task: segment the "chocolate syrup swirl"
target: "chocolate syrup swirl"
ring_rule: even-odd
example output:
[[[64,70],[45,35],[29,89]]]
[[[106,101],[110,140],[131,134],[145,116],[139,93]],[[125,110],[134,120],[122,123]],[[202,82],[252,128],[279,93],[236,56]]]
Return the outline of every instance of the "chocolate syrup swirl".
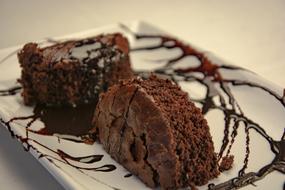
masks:
[[[134,175],[130,174],[132,173],[127,173],[129,174],[124,175],[124,178],[128,178]]]
[[[90,155],[78,157],[73,156],[59,149],[55,150],[33,139],[29,138],[29,134],[30,132],[42,135],[54,135],[58,136],[59,141],[62,139],[75,142],[76,143],[94,143],[93,139],[89,138],[88,133],[92,126],[91,124],[95,106],[95,104],[88,104],[75,107],[49,107],[42,105],[35,105],[34,112],[32,115],[15,117],[5,122],[1,117],[0,122],[6,126],[12,137],[18,139],[23,145],[25,151],[30,151],[31,148],[39,154],[38,158],[45,158],[57,167],[61,168],[55,161],[65,164],[75,168],[79,171],[100,183],[105,185],[115,190],[119,189],[109,185],[101,181],[86,173],[85,171],[104,172],[111,172],[116,170],[116,166],[112,164],[105,164],[95,168],[92,164],[99,162],[103,159],[103,155]],[[26,137],[18,136],[13,130],[11,125],[14,121],[24,120],[29,122],[25,125],[26,129]],[[44,128],[37,131],[29,129],[36,120],[41,120],[44,124]],[[33,144],[36,144],[57,155],[57,157],[48,154],[44,154],[37,149]],[[81,163],[80,166],[75,163]]]
[[[11,124],[13,121],[20,120],[24,120],[31,119],[31,122],[28,123],[26,127],[28,127],[38,118],[34,115],[30,115],[32,116],[22,117],[15,117],[5,122],[1,117],[0,119],[0,123],[2,123],[6,126],[10,133],[12,137],[18,139],[23,145],[25,151],[30,151],[32,148],[38,154],[38,158],[45,158],[50,162],[60,169],[62,168],[54,161],[56,161],[68,165],[77,169],[82,173],[86,175],[100,183],[105,185],[115,190],[118,190],[118,188],[109,185],[91,176],[84,171],[105,172],[111,172],[115,170],[116,170],[116,166],[112,164],[105,164],[101,166],[97,167],[93,167],[92,164],[99,162],[103,159],[104,155],[91,155],[76,157],[77,156],[72,156],[64,151],[59,149],[55,150],[35,140],[28,137],[28,135],[25,137],[15,134],[15,133],[12,129]],[[58,157],[47,154],[45,154],[38,150],[34,145],[35,144],[36,144],[41,147],[56,155]],[[76,163],[82,163],[79,167]],[[82,164],[86,164],[83,167]],[[69,161],[74,161],[72,162]]]
[[[222,140],[222,144],[219,151],[218,156],[219,162],[223,158],[231,157],[231,148],[235,141],[235,139],[238,135],[237,129],[242,126],[241,123],[243,123],[245,134],[246,135],[244,164],[240,170],[238,176],[226,182],[219,184],[210,184],[208,188],[212,190],[233,189],[237,189],[253,183],[264,178],[268,174],[274,171],[277,171],[285,174],[285,131],[280,140],[273,140],[260,125],[246,116],[241,107],[235,98],[228,84],[235,86],[246,86],[256,88],[268,93],[278,101],[285,109],[285,88],[282,96],[261,84],[243,80],[236,80],[224,79],[220,71],[221,70],[246,70],[239,67],[228,65],[215,64],[203,53],[198,51],[189,45],[187,45],[176,39],[168,36],[137,34],[133,32],[125,26],[121,25],[122,28],[133,35],[136,40],[142,40],[157,39],[161,42],[157,45],[134,48],[130,51],[134,52],[143,51],[148,51],[160,49],[170,49],[179,48],[182,53],[180,56],[164,60],[166,63],[162,66],[153,72],[167,76],[176,82],[182,81],[191,82],[195,81],[199,83],[207,89],[205,98],[193,101],[202,105],[202,114],[207,114],[210,110],[217,109],[223,112],[225,124],[224,129],[224,136]],[[248,164],[250,152],[250,130],[254,130],[266,140],[270,146],[272,151],[275,155],[273,161],[256,172],[245,173]],[[172,68],[178,61],[190,56],[198,58],[200,65],[186,68]],[[229,101],[227,102],[224,96],[217,89],[216,84],[218,84],[223,93],[226,95]],[[215,96],[219,98],[219,106],[214,101]],[[145,71],[138,71],[138,75],[144,75]],[[203,77],[197,77],[196,73],[203,74]],[[231,135],[229,132],[231,127],[232,129]],[[160,60],[155,62],[161,64]]]
[[[30,151],[31,149],[37,153],[39,159],[44,158],[60,169],[61,168],[55,161],[68,165],[77,169],[84,174],[98,182],[115,190],[119,190],[119,189],[99,180],[84,171],[105,172],[111,172],[116,170],[116,166],[112,164],[106,164],[96,167],[92,164],[99,162],[103,159],[104,155],[90,155],[78,157],[73,156],[59,149],[55,150],[43,144],[36,140],[29,138],[29,133],[34,133],[40,135],[47,135],[51,136],[54,135],[58,137],[58,142],[63,139],[64,140],[72,141],[76,143],[85,143],[90,144],[94,143],[94,137],[90,138],[88,133],[92,126],[91,124],[96,104],[92,103],[78,106],[76,107],[50,107],[43,105],[37,105],[34,107],[33,114],[28,116],[20,116],[14,117],[5,122],[1,117],[0,122],[5,125],[13,138],[15,138],[21,142],[25,151]],[[24,120],[29,122],[24,126],[26,129],[26,138],[15,133],[11,124],[14,122]],[[19,93],[22,88],[21,86],[16,86],[5,90],[0,90],[0,96],[11,96]],[[37,130],[29,129],[37,119],[44,123],[44,128]],[[55,154],[56,156],[45,154],[38,150],[34,144],[43,148],[50,152]],[[19,49],[0,60],[0,64],[3,63],[19,51]],[[59,42],[51,39],[47,39],[46,42],[55,43]],[[80,163],[80,166],[77,164]]]
[[[115,170],[116,168],[116,166],[111,164],[106,164],[99,167],[87,167],[77,166],[73,164],[72,164],[68,161],[70,160],[82,163],[89,164],[90,164],[101,161],[103,157],[103,155],[91,155],[80,157],[74,157],[66,153],[61,150],[57,150],[58,155],[67,163],[72,166],[78,169],[89,170],[100,172],[110,172]]]
[[[14,86],[16,87],[12,87],[8,89],[4,90],[0,90],[0,96],[9,96],[18,94],[22,88],[21,86]]]
[[[121,25],[121,27],[133,35],[136,40],[160,39],[160,44],[153,46],[142,47],[132,49],[132,52],[149,51],[163,48],[170,49],[178,48],[183,52],[180,56],[166,60],[166,64],[153,72],[164,75],[169,77],[176,82],[182,81],[191,82],[195,81],[199,83],[207,89],[206,96],[200,100],[192,100],[202,105],[202,114],[207,114],[210,110],[217,109],[223,112],[225,124],[224,129],[224,136],[222,140],[222,144],[218,152],[219,161],[226,157],[230,156],[232,146],[238,134],[238,129],[243,126],[246,135],[245,148],[246,152],[244,160],[244,164],[240,170],[238,176],[223,183],[219,184],[209,184],[208,188],[212,190],[233,189],[237,189],[253,183],[264,178],[268,174],[275,171],[285,174],[285,130],[280,140],[273,140],[260,125],[246,116],[237,101],[233,95],[229,85],[238,86],[247,86],[260,89],[273,97],[285,107],[285,88],[282,96],[261,84],[242,80],[232,80],[223,78],[220,70],[244,70],[243,68],[227,65],[219,65],[214,63],[204,54],[176,39],[168,36],[154,35],[135,34],[125,26]],[[10,132],[12,137],[14,137],[21,141],[26,151],[32,149],[38,153],[40,158],[45,158],[59,168],[61,168],[55,161],[69,165],[76,168],[81,172],[101,183],[113,189],[117,189],[91,176],[83,171],[90,170],[97,172],[110,172],[116,169],[115,165],[108,164],[97,167],[90,167],[90,164],[99,162],[103,159],[103,155],[90,155],[79,157],[75,157],[61,150],[54,150],[35,140],[28,137],[29,132],[36,133],[40,135],[50,135],[61,134],[74,136],[83,138],[71,138],[59,137],[59,139],[64,139],[71,140],[75,142],[85,142],[83,137],[91,127],[91,117],[94,111],[95,105],[86,105],[82,107],[72,108],[49,108],[41,105],[37,105],[34,110],[34,114],[29,116],[15,117],[5,122],[1,117],[0,122],[4,124]],[[253,130],[263,137],[270,146],[275,156],[271,163],[267,164],[258,171],[246,173],[250,152],[250,130]],[[178,61],[191,56],[195,57],[200,61],[200,65],[182,69],[172,68]],[[26,126],[27,130],[26,137],[24,138],[18,135],[12,130],[11,123],[18,120],[29,120]],[[0,96],[5,96],[14,95],[20,91],[21,87],[16,87],[9,89],[0,91]],[[33,123],[37,119],[42,121],[45,127],[39,131],[35,131],[30,129]],[[32,144],[36,144],[54,153],[57,157],[42,153]],[[230,101],[227,102],[225,98],[216,88],[217,84]],[[0,61],[2,63],[17,52],[16,50]],[[214,101],[215,97],[219,97],[219,106]],[[72,163],[83,163],[86,167],[79,166]],[[203,77],[196,76],[195,73],[201,73]],[[136,72],[141,75],[146,73],[142,71]],[[130,177],[132,174],[126,174],[125,178]],[[232,127],[232,133],[229,132]]]
[[[0,122],[4,124],[8,129],[13,137],[16,138],[25,145],[24,147],[26,151],[30,151],[31,148],[39,153],[39,158],[46,157],[54,159],[58,161],[72,166],[79,169],[87,170],[91,170],[103,172],[108,172],[112,171],[116,169],[116,166],[110,164],[99,166],[101,167],[87,167],[77,166],[73,164],[72,164],[68,161],[70,160],[81,163],[88,164],[93,164],[93,163],[101,161],[103,159],[103,155],[92,155],[77,157],[71,156],[70,154],[66,153],[62,150],[56,149],[58,150],[54,150],[39,142],[33,139],[26,137],[25,138],[14,133],[15,132],[11,129],[11,125],[12,120],[6,122],[2,119],[0,119]],[[36,144],[59,156],[62,159],[56,158],[50,155],[44,154],[38,151],[33,144]],[[22,117],[14,118],[14,120],[19,119],[25,119],[32,118],[29,116],[27,117]]]

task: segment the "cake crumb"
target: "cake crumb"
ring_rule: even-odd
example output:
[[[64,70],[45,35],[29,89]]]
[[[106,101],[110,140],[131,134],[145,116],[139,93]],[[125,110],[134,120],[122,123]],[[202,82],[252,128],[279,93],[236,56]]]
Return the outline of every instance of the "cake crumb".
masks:
[[[220,172],[226,171],[232,168],[232,166],[234,161],[234,157],[233,155],[230,155],[222,157],[222,160],[219,167]]]

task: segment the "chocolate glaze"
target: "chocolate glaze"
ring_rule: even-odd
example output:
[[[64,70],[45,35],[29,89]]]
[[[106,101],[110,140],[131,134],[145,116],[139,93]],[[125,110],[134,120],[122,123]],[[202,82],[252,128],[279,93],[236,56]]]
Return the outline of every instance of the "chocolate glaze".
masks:
[[[243,187],[256,181],[260,180],[273,171],[278,171],[285,174],[285,131],[280,141],[273,140],[259,124],[249,118],[243,113],[242,109],[233,95],[229,86],[229,84],[236,86],[247,86],[260,89],[261,90],[268,93],[278,101],[285,107],[285,88],[282,97],[270,89],[260,84],[242,80],[234,80],[224,79],[220,71],[221,69],[228,70],[245,70],[239,67],[227,65],[219,65],[214,63],[204,54],[174,38],[167,36],[138,34],[134,33],[125,26],[121,25],[122,28],[133,35],[136,40],[159,39],[161,44],[151,46],[136,48],[131,50],[132,52],[143,51],[149,51],[162,48],[171,49],[178,48],[182,51],[181,55],[172,59],[164,60],[167,63],[153,72],[155,72],[167,76],[176,82],[182,81],[186,81],[190,82],[195,81],[206,87],[207,91],[206,96],[200,100],[192,100],[202,105],[202,113],[206,114],[213,109],[217,109],[223,112],[225,124],[224,129],[224,135],[218,155],[219,161],[224,157],[230,156],[231,148],[238,133],[237,131],[243,122],[246,136],[245,149],[246,151],[243,165],[239,172],[238,176],[226,182],[217,185],[213,184],[209,184],[209,189],[235,189]],[[249,130],[254,130],[266,140],[270,146],[272,151],[275,155],[273,161],[256,172],[244,173],[248,165],[250,150],[250,137]],[[180,69],[171,68],[178,61],[189,56],[194,56],[199,60],[200,64],[197,66]],[[229,100],[228,103],[223,95],[217,90],[216,84],[218,84],[223,93],[226,95]],[[217,105],[214,101],[214,97],[218,97],[220,105]],[[192,73],[199,73],[203,75],[203,77],[197,77],[197,75],[192,75]],[[136,73],[140,75],[145,75],[144,71]],[[229,134],[230,128],[232,128],[231,134]],[[232,120],[234,124],[230,125]]]

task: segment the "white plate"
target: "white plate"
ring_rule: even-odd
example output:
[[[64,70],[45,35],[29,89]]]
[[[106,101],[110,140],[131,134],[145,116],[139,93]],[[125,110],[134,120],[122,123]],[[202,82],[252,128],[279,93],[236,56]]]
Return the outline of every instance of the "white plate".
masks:
[[[52,39],[56,40],[80,38],[96,35],[100,33],[121,32],[128,37],[132,49],[131,56],[133,67],[136,71],[154,71],[165,74],[177,81],[196,103],[199,108],[208,96],[207,103],[213,102],[214,108],[205,109],[207,118],[215,146],[216,153],[220,151],[224,136],[225,124],[224,120],[225,116],[224,112],[230,112],[228,116],[230,120],[228,133],[230,142],[234,129],[234,120],[240,122],[231,152],[235,157],[233,168],[228,171],[221,173],[219,177],[209,182],[219,184],[238,176],[239,171],[243,168],[246,157],[246,151],[250,150],[248,166],[244,173],[254,178],[254,173],[249,172],[257,172],[263,167],[270,164],[274,159],[278,161],[276,168],[281,171],[275,170],[261,180],[257,180],[254,185],[248,185],[243,189],[284,189],[284,172],[285,168],[284,151],[285,101],[283,89],[263,79],[252,72],[226,64],[212,54],[195,47],[195,53],[211,63],[207,67],[207,63],[203,62],[203,67],[198,66],[202,64],[197,58],[189,55],[189,46],[178,42],[171,38],[162,38],[166,33],[154,27],[142,22],[135,22],[124,26],[120,24],[87,31],[81,33]],[[11,131],[22,143],[55,178],[67,189],[120,189],[125,190],[132,189],[147,189],[147,187],[134,176],[124,177],[128,172],[108,155],[99,144],[88,145],[83,143],[78,143],[64,139],[60,136],[47,136],[29,132],[29,140],[25,139],[27,131],[25,127],[30,120],[16,120],[10,123]],[[20,76],[20,70],[15,51],[19,51],[20,46],[0,51],[0,90],[15,86],[17,80]],[[23,105],[22,99],[19,93],[12,96],[0,96],[0,117],[5,122],[14,117],[33,115],[33,108]],[[91,168],[100,167],[109,163],[117,168],[110,172],[103,172],[79,168]],[[60,155],[57,150],[61,150],[73,157],[88,157],[78,162]],[[43,122],[36,120],[29,129],[38,130],[44,127]],[[100,161],[92,160],[92,155],[104,155]],[[250,145],[246,147],[247,137],[245,129],[249,129]],[[221,100],[225,100],[225,106],[221,105]],[[44,46],[51,43],[43,41]],[[207,185],[198,188],[207,189]],[[230,113],[232,107],[236,111]],[[238,184],[240,178],[235,180]],[[274,154],[271,148],[276,152]],[[90,163],[81,163],[85,161]],[[267,140],[264,138],[268,135]],[[281,140],[283,134],[283,142]]]

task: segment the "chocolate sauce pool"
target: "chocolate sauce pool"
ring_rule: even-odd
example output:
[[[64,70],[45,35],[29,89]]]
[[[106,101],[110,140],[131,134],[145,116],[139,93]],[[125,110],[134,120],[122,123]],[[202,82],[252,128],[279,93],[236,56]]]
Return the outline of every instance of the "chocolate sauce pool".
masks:
[[[87,105],[82,105],[75,107],[47,107],[43,105],[37,105],[34,109],[34,116],[43,122],[45,127],[41,130],[35,133],[46,135],[61,134],[79,136],[86,135],[92,127],[91,123],[95,108],[95,104],[85,104]]]
[[[35,133],[42,135],[51,135],[58,134],[75,136],[79,137],[83,136],[88,135],[89,130],[92,128],[92,124],[91,124],[96,104],[87,104],[74,107],[49,107],[42,105],[36,105],[33,111],[34,113],[33,115],[16,117],[12,118],[8,121],[4,122],[7,126],[10,126],[10,123],[19,120],[30,120],[26,125],[27,131]],[[36,131],[29,128],[37,119],[43,122],[44,128]]]
[[[137,48],[132,50],[132,52],[149,51],[164,48],[169,49],[178,48],[183,52],[180,56],[167,60],[165,65],[154,71],[155,73],[165,75],[177,82],[182,81],[191,82],[195,81],[199,83],[207,89],[206,96],[201,100],[192,100],[202,105],[202,114],[206,114],[213,109],[217,109],[223,112],[225,124],[224,129],[224,136],[222,140],[222,144],[218,152],[219,161],[231,156],[231,148],[235,141],[235,139],[238,135],[238,128],[243,127],[246,135],[244,163],[239,172],[238,176],[223,183],[217,184],[209,184],[208,188],[212,190],[233,189],[237,189],[253,183],[264,178],[268,174],[272,172],[280,172],[285,174],[285,130],[280,140],[273,140],[260,125],[246,116],[229,88],[229,84],[236,86],[246,86],[259,89],[271,95],[285,107],[285,89],[282,97],[262,84],[253,83],[249,81],[224,79],[220,71],[221,69],[230,70],[244,70],[236,66],[222,65],[218,65],[210,61],[207,56],[191,47],[171,37],[158,35],[153,35],[135,34],[126,27],[122,25],[121,27],[133,35],[136,40],[140,40],[159,39],[161,43],[157,45]],[[32,148],[40,154],[40,157],[45,157],[51,162],[57,166],[54,160],[70,165],[78,169],[84,173],[84,170],[91,170],[103,172],[109,172],[116,169],[115,165],[108,164],[94,168],[95,167],[80,167],[69,162],[71,160],[77,162],[88,164],[100,161],[104,155],[91,155],[83,157],[74,157],[60,150],[53,150],[38,142],[32,139],[16,136],[11,128],[10,123],[16,120],[25,120],[29,119],[27,126],[27,131],[37,133],[42,135],[65,134],[76,136],[82,136],[86,135],[91,127],[91,120],[94,110],[95,105],[87,105],[75,108],[49,108],[39,105],[34,108],[34,115],[17,117],[13,118],[8,121],[3,121],[0,117],[0,121],[5,124],[11,134],[22,142],[25,146],[27,151]],[[264,138],[265,141],[270,145],[271,149],[275,156],[271,163],[264,166],[259,171],[246,173],[250,152],[250,136],[249,131],[252,130]],[[200,65],[193,67],[178,69],[170,68],[186,56],[194,56],[200,61]],[[61,159],[56,158],[50,155],[45,155],[41,153],[29,143],[31,141],[57,154]],[[29,128],[37,118],[46,125],[42,130],[36,131],[29,130]],[[9,89],[0,91],[0,96],[5,96],[14,95],[19,92],[20,87],[16,87]],[[222,92],[227,96],[228,102],[225,98],[219,91],[215,90],[217,83]],[[198,77],[191,73],[201,73],[203,77]],[[219,105],[217,105],[213,99],[219,97]],[[102,182],[99,182],[108,186],[113,189],[118,189]],[[140,75],[144,75],[146,72],[136,72]],[[132,174],[125,174],[125,178],[130,177]]]

